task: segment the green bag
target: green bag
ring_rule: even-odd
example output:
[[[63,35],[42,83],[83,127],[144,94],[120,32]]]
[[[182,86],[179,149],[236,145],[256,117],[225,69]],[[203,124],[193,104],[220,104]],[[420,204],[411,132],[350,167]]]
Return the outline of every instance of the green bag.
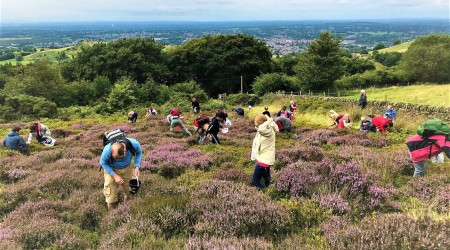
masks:
[[[435,120],[429,120],[422,123],[417,129],[417,133],[423,138],[427,138],[431,136],[439,134],[443,134],[447,135],[450,134],[450,126],[446,123],[438,119],[433,119]]]

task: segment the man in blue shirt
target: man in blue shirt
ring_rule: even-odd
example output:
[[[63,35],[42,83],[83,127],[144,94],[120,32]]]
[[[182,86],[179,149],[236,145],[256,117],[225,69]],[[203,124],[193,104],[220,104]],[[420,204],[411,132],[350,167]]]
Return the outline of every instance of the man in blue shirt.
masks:
[[[19,134],[21,129],[20,127],[15,127],[10,131],[6,137],[3,142],[4,146],[10,149],[18,151],[22,153],[25,153],[29,146],[23,139]]]
[[[129,181],[135,176],[139,177],[139,169],[142,158],[142,149],[138,141],[128,137],[128,141],[121,141],[107,144],[104,148],[100,160],[100,164],[104,170],[104,188],[103,192],[107,203],[108,211],[116,207],[118,199],[118,189],[120,185],[124,191],[124,200],[128,200],[129,196],[125,190],[128,190]],[[134,164],[132,164],[132,159],[134,155]]]

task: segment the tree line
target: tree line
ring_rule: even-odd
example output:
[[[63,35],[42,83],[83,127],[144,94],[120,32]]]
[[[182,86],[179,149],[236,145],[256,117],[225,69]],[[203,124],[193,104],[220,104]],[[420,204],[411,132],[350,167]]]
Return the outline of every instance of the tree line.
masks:
[[[162,104],[168,101],[177,102],[177,98],[189,99],[194,96],[205,101],[210,97],[223,93],[236,93],[242,90],[260,95],[280,90],[289,91],[319,91],[389,84],[404,81],[411,81],[446,83],[450,81],[450,36],[446,34],[437,34],[419,37],[404,54],[394,53],[373,53],[372,59],[362,58],[353,58],[351,54],[341,48],[342,38],[328,31],[320,34],[304,52],[280,57],[273,57],[268,46],[264,42],[248,35],[210,35],[190,40],[179,46],[166,46],[156,43],[152,38],[127,38],[105,43],[85,44],[74,58],[54,65],[46,61],[40,61],[24,66],[15,66],[7,65],[0,67],[0,111],[2,120],[14,120],[23,116],[36,117],[50,117],[57,113],[57,107],[86,106],[95,107],[98,112],[113,112],[134,104]],[[376,70],[373,59],[387,66],[381,70]]]

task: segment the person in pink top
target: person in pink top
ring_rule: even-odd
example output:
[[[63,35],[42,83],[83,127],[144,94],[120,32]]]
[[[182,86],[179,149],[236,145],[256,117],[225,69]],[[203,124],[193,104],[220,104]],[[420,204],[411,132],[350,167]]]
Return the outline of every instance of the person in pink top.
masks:
[[[413,164],[415,168],[413,177],[421,176],[425,176],[425,161],[430,158],[443,152],[450,158],[450,140],[449,135],[434,135],[427,138],[423,138],[418,135],[414,135],[406,140],[406,144],[410,153]]]

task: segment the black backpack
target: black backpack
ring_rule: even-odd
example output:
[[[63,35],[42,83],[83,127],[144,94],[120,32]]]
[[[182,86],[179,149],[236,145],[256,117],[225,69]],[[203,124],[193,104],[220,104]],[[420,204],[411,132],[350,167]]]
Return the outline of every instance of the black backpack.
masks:
[[[126,146],[127,149],[131,152],[134,157],[136,153],[135,150],[135,149],[129,139],[127,139],[124,132],[119,129],[113,129],[115,130],[110,130],[105,132],[102,137],[103,139],[103,146],[105,146],[109,144],[110,143],[124,142]]]

